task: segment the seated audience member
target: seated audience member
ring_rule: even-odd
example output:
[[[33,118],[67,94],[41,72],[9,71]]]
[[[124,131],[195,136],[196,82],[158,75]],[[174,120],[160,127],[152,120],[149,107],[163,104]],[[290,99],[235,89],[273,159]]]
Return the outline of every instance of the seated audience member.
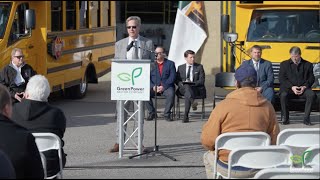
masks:
[[[0,179],[16,179],[15,171],[12,163],[11,162],[11,161],[7,155],[2,151],[0,149]]]
[[[39,151],[35,142],[35,138],[28,130],[21,126],[17,124],[10,119],[12,114],[12,106],[11,97],[6,87],[0,84],[0,144],[0,148],[3,152],[7,154],[13,165],[16,175],[17,179],[44,179],[44,173],[41,159]]]
[[[50,132],[55,134],[60,137],[63,147],[64,143],[63,138],[65,132],[66,126],[66,119],[63,111],[56,107],[51,106],[48,102],[48,98],[50,94],[50,86],[48,80],[44,76],[40,75],[36,75],[31,77],[27,85],[25,92],[25,99],[22,99],[21,103],[18,103],[13,106],[13,112],[12,119],[18,124],[26,128],[32,132]],[[59,161],[58,157],[57,150],[50,150],[42,153],[46,156],[47,162],[47,176],[49,177],[56,174],[59,170]],[[66,161],[66,157],[62,148],[63,164],[64,168]]]
[[[262,49],[259,45],[255,45],[250,49],[251,55],[251,60],[245,61],[242,63],[252,65],[255,69],[257,73],[257,83],[256,90],[260,92],[268,101],[273,102],[274,92],[273,86],[274,80],[274,75],[272,65],[270,61],[261,58],[262,53]]]
[[[280,83],[280,96],[281,110],[284,117],[282,124],[285,125],[290,124],[289,120],[288,99],[291,98],[302,98],[306,99],[304,115],[303,122],[306,125],[311,125],[310,116],[312,106],[313,102],[316,97],[315,91],[314,93],[311,88],[315,80],[313,72],[313,67],[312,63],[308,62],[308,61],[301,58],[301,51],[299,47],[293,46],[289,51],[291,58],[280,63],[279,79]]]
[[[164,49],[163,47],[159,46],[155,49],[156,57],[156,63],[151,65],[151,70],[150,77],[151,75],[150,84],[150,93],[151,97],[149,102],[146,103],[146,106],[150,115],[147,118],[147,120],[152,120],[155,118],[156,114],[155,109],[153,105],[152,99],[155,95],[155,91],[159,95],[163,94],[166,98],[164,113],[164,116],[165,120],[169,121],[173,120],[170,117],[172,106],[173,108],[174,100],[174,95],[175,97],[174,91],[175,89],[174,84],[176,76],[176,72],[175,63],[172,61],[165,58]]]
[[[184,55],[186,62],[185,64],[179,66],[178,69],[176,77],[176,83],[178,87],[177,93],[184,96],[185,98],[185,107],[183,123],[189,122],[189,118],[188,115],[190,110],[191,104],[194,111],[195,110],[197,109],[197,103],[194,101],[195,97],[200,96],[206,97],[205,78],[205,73],[202,65],[195,62],[195,52],[191,50],[186,50],[188,51],[185,51]],[[183,82],[192,82],[192,84],[188,84]]]
[[[30,65],[26,64],[24,60],[24,56],[22,50],[18,48],[14,48],[11,53],[11,62],[3,68],[1,72],[0,73],[0,83],[4,85],[8,88],[12,98],[13,102],[13,103],[20,102],[24,96],[24,92],[29,79],[31,77],[36,74],[38,74],[36,72]]]
[[[259,92],[255,90],[257,79],[257,75],[255,69],[250,64],[243,64],[235,72],[236,85],[237,89],[228,94],[225,99],[220,102],[213,110],[208,120],[203,127],[201,137],[201,143],[208,150],[203,157],[204,163],[206,170],[207,178],[213,178],[213,174],[212,170],[214,166],[214,161],[215,141],[218,136],[224,133],[231,132],[254,132],[256,131],[265,132],[270,135],[272,145],[276,144],[276,139],[279,132],[279,126],[277,120],[275,111],[271,103],[266,99]],[[222,175],[227,176],[227,167],[229,151],[227,150],[219,150],[218,154],[219,156],[217,166],[217,171]],[[241,167],[237,168],[232,168],[232,177],[239,178],[246,178],[253,177],[257,171],[256,169],[252,169]]]

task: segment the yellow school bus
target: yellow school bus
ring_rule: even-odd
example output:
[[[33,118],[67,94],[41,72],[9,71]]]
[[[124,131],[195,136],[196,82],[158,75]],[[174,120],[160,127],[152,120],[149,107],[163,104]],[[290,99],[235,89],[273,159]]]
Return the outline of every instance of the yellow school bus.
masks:
[[[320,5],[319,1],[225,1],[222,6],[222,31],[223,35],[222,46],[222,63],[221,72],[232,72],[245,60],[250,59],[248,49],[254,45],[260,45],[263,50],[261,57],[272,62],[275,78],[274,85],[277,92],[279,88],[279,84],[278,75],[281,62],[290,58],[289,51],[292,46],[297,46],[301,48],[303,58],[314,64],[314,68],[315,82],[312,89],[316,92],[320,100],[320,56]]]
[[[116,36],[115,27],[115,1],[0,1],[0,69],[11,62],[11,52],[13,48],[21,48],[25,56],[25,61],[33,67],[38,73],[46,76],[50,83],[52,92],[63,90],[66,96],[72,98],[80,98],[84,97],[87,91],[88,83],[98,83],[97,79],[111,70],[111,64],[110,60],[114,57],[114,48]]]

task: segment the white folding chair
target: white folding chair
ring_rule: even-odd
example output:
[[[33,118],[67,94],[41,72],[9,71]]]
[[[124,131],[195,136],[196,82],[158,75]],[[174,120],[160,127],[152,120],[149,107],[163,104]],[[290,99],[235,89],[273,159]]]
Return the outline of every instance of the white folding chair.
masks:
[[[319,169],[320,167],[320,145],[314,145],[316,146],[312,146],[307,149],[303,154],[303,167],[309,166],[314,167]]]
[[[292,167],[292,163],[290,158],[293,154],[290,148],[289,148],[285,146],[278,146],[273,145],[269,146],[260,147],[256,146],[252,146],[237,148],[233,149],[230,153],[228,159],[228,174],[227,178],[230,179],[231,177],[231,168],[235,166],[239,166],[247,168],[260,169],[278,167],[286,167],[284,166]]]
[[[320,173],[319,169],[317,170],[314,169],[310,171],[301,169],[283,168],[265,168],[267,169],[263,169],[257,173],[254,177],[254,179],[319,179],[320,177]]]
[[[45,155],[41,152],[39,152],[40,154],[41,159],[43,167],[44,175],[44,179],[48,178],[47,177],[47,170],[46,159]]]
[[[277,137],[277,145],[284,145],[296,147],[306,147],[306,148],[319,144],[320,140],[320,128],[288,128],[290,129],[285,129],[280,132]]]
[[[213,171],[214,177],[223,176],[218,172],[217,171],[218,151],[222,149],[229,150],[231,150],[238,147],[257,146],[269,146],[271,142],[271,138],[270,137],[267,133],[263,132],[227,132],[229,133],[224,133],[218,136],[215,142],[215,152],[214,167]]]
[[[63,178],[63,174],[62,157],[61,142],[60,138],[56,135],[52,133],[32,133],[35,138],[36,143],[40,153],[48,150],[58,150],[59,164],[60,171],[55,175],[48,177],[47,178],[47,179],[51,179],[56,177],[58,178]]]

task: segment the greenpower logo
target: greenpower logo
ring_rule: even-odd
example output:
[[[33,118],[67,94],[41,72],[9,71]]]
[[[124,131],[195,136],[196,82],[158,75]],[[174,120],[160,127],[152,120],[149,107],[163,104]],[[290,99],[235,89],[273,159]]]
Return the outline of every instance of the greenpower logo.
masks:
[[[131,75],[128,73],[121,73],[117,75],[118,78],[123,81],[130,81],[131,79],[132,85],[135,85],[134,81],[135,83],[134,79],[139,78],[137,77],[141,76],[142,72],[142,67],[138,67],[138,68],[133,69],[131,73]]]
[[[309,160],[311,158],[312,152],[310,151],[306,151],[301,155],[294,155],[290,157],[290,158],[294,164],[304,164],[304,160]]]

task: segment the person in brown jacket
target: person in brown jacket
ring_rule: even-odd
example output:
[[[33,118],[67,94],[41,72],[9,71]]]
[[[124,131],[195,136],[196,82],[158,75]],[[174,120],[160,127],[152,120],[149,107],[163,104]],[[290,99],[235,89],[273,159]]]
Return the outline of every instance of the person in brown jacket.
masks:
[[[270,135],[272,144],[276,144],[276,138],[279,132],[279,125],[277,121],[275,111],[271,103],[261,95],[262,94],[254,89],[256,85],[257,77],[255,69],[249,65],[243,64],[236,70],[235,75],[236,82],[235,83],[237,89],[228,94],[225,99],[218,104],[213,110],[208,120],[203,127],[201,137],[201,144],[208,150],[203,157],[204,163],[208,179],[213,178],[214,157],[215,143],[216,138],[221,134],[229,132],[252,132],[259,131],[265,132]],[[222,175],[227,176],[227,164],[228,156],[230,151],[225,150],[221,150],[218,152],[219,158],[217,165],[217,171]],[[258,170],[239,167],[231,170],[232,177],[238,178],[247,177],[252,177]]]

